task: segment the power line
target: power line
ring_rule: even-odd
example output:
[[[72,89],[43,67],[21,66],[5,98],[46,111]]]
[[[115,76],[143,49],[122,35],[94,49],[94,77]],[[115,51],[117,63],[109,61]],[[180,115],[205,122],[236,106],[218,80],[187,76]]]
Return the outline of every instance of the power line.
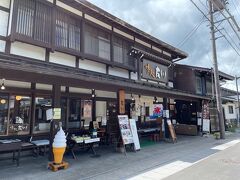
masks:
[[[224,37],[229,44],[240,57],[240,54],[236,49],[226,37],[218,28],[218,27],[215,26],[217,25],[214,25],[215,29]],[[193,0],[190,0],[193,4],[203,15],[209,22],[210,20],[204,13],[197,5]]]
[[[236,5],[234,0],[232,0],[232,3],[235,8],[235,9],[239,16],[240,16],[240,11],[238,10],[238,6]]]
[[[183,40],[179,43],[178,44],[177,46],[180,47],[182,47],[194,34],[202,24],[205,20],[203,19],[205,19],[204,16],[203,16],[199,24],[198,24],[185,36]]]

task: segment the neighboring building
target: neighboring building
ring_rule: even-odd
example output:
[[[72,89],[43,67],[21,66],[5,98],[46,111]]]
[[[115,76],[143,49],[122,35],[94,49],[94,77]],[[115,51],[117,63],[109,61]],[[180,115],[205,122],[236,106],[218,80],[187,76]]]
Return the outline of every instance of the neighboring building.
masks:
[[[222,97],[224,112],[225,121],[228,122],[232,123],[236,125],[239,123],[239,112],[238,107],[237,92],[229,89],[223,88],[221,88]]]
[[[211,101],[209,101],[210,105],[210,113],[211,127],[211,131],[218,131],[219,129],[219,121],[217,117],[216,103],[215,103],[213,94],[215,91],[213,74],[213,70],[208,68],[198,67],[186,65],[182,65],[178,64],[174,67],[176,67],[174,77],[175,78],[174,85],[175,83],[175,88],[182,90],[187,91],[201,95],[206,96],[211,98]],[[235,119],[236,121],[236,113],[234,101],[225,98],[224,97],[230,94],[225,92],[229,91],[227,92],[233,91],[222,88],[221,87],[222,96],[222,100],[224,111],[224,118],[227,120],[231,120]],[[219,77],[220,83],[231,80],[230,81],[234,80],[234,77],[220,71],[219,73]]]

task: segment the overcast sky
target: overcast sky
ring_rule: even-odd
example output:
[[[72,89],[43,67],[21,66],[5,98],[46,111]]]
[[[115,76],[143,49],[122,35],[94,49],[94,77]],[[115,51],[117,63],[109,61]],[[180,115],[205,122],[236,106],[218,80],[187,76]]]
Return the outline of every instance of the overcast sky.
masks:
[[[194,7],[190,0],[88,0],[92,3],[121,19],[161,40],[183,50],[189,54],[188,58],[181,61],[181,63],[190,65],[206,67],[212,67],[212,53],[210,37],[209,22],[205,19],[203,19],[203,15]],[[219,69],[234,76],[236,75],[240,76],[240,58],[223,37],[217,40],[218,59]],[[229,3],[228,8],[235,17],[240,26],[240,4],[239,0],[228,0]],[[238,51],[240,54],[240,42],[234,34],[227,22],[225,21],[218,27],[225,29],[234,41],[238,46]],[[194,0],[203,11],[207,14],[206,0]],[[184,43],[182,43],[186,37],[197,25],[200,25],[197,31]],[[235,87],[233,82],[228,82],[224,85],[234,90]],[[222,19],[221,14],[216,14],[214,19],[218,20]],[[225,30],[221,31],[226,34]]]

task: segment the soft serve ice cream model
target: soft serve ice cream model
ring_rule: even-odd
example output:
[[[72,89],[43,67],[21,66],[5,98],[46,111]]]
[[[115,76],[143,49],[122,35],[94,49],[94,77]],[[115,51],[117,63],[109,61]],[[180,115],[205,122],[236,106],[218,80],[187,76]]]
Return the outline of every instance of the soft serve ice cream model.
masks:
[[[66,136],[61,126],[60,129],[55,136],[52,147],[53,147],[54,161],[55,164],[61,164],[62,162],[63,156],[66,149]]]

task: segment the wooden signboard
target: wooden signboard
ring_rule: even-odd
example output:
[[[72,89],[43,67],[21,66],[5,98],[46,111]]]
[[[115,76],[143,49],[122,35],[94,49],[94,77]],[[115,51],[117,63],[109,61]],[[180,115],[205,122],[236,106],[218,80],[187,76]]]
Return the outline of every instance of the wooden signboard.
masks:
[[[177,138],[176,135],[175,130],[171,122],[171,120],[167,120],[168,127],[170,132],[171,137],[173,141],[174,142],[172,143],[177,142]]]
[[[119,114],[125,114],[125,91],[123,90],[119,90],[119,95],[118,93],[119,97]]]

